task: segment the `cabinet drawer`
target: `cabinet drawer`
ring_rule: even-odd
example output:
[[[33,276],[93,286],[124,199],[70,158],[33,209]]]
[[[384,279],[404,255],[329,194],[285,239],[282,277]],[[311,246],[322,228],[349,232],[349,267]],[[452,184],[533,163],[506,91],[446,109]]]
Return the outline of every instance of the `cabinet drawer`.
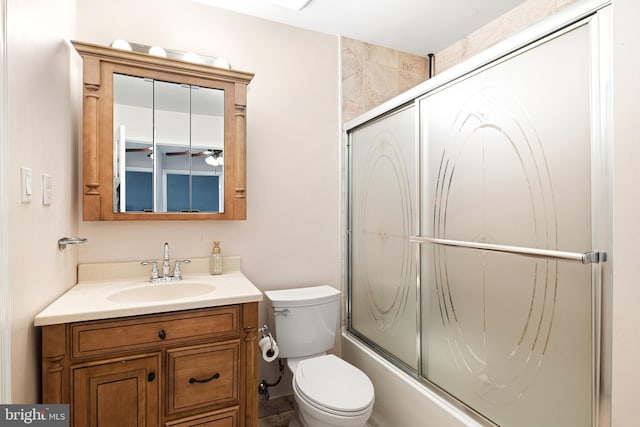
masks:
[[[214,345],[206,345],[167,350],[168,385],[167,402],[166,409],[168,415],[181,411],[195,409],[211,405],[238,402],[238,388],[239,340],[236,340]]]
[[[237,407],[233,408],[234,409],[215,412],[211,412],[191,417],[178,419],[180,420],[166,422],[165,427],[238,427],[239,412]]]
[[[196,310],[174,314],[153,315],[128,318],[124,320],[94,321],[71,324],[72,348],[72,354],[74,358],[93,356],[132,350],[137,350],[170,345],[181,342],[226,337],[233,337],[239,334],[238,320],[239,316],[238,306],[226,306],[228,307]]]

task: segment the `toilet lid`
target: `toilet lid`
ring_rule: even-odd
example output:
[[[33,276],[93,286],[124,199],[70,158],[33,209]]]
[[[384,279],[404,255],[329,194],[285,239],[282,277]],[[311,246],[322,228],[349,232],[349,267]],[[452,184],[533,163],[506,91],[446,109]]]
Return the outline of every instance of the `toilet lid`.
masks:
[[[341,412],[355,412],[364,410],[371,405],[374,397],[374,390],[371,381],[362,371],[333,355],[325,355],[303,360],[299,362],[294,378],[297,388],[306,398],[322,407]]]

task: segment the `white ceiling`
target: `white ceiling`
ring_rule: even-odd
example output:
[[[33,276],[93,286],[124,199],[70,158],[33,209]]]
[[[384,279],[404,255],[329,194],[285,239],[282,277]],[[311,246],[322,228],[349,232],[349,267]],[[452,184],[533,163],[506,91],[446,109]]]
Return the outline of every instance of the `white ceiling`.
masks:
[[[270,20],[324,33],[343,36],[403,51],[425,56],[429,53],[436,53],[525,1],[523,0],[312,0],[302,11],[294,11],[276,5],[266,0],[193,0],[198,2]]]

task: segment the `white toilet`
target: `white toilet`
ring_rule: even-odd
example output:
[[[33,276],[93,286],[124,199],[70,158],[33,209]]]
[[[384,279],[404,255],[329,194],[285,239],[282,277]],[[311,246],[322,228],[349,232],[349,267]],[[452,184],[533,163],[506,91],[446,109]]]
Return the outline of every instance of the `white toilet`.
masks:
[[[293,389],[298,411],[288,427],[364,427],[371,414],[374,401],[374,390],[371,381],[362,371],[339,358],[326,352],[334,346],[335,335],[339,325],[340,301],[340,292],[329,286],[317,286],[264,292],[270,305],[268,312],[281,358],[287,358],[287,365],[293,374]]]

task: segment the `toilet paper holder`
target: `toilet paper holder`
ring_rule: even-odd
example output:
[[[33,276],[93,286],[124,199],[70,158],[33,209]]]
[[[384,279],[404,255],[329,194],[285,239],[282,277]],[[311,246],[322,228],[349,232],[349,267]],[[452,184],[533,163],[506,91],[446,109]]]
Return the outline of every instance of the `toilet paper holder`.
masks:
[[[284,373],[285,365],[283,359],[278,359],[279,371],[279,375],[276,381],[272,383],[270,383],[265,380],[261,380],[258,387],[258,392],[262,399],[269,400],[269,388],[275,386],[276,386],[280,383]],[[273,349],[275,341],[267,325],[263,325],[263,326],[257,329],[260,335],[260,339],[269,338],[270,347],[267,351],[267,356],[272,357],[275,352]]]
[[[273,346],[274,348],[274,340],[272,335],[267,325],[266,324],[261,327],[257,331],[261,334],[260,339],[267,337],[269,338],[270,342],[270,348],[267,352],[267,356],[272,357],[274,353]]]

